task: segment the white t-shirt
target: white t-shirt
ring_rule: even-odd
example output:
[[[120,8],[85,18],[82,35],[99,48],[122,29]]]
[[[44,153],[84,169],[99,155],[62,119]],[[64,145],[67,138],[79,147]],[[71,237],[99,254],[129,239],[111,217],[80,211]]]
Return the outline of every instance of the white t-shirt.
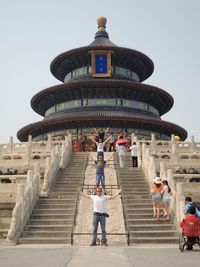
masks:
[[[170,197],[171,195],[171,191],[169,194],[168,191],[168,187],[169,186],[165,185],[163,187],[163,197]]]
[[[104,150],[104,144],[102,143],[98,143],[97,148],[97,152],[103,152]]]
[[[131,156],[133,157],[137,157],[138,155],[138,149],[136,145],[132,145],[130,148],[131,152]]]
[[[126,149],[125,146],[121,145],[118,147],[118,150],[119,156],[125,156]]]
[[[105,206],[105,202],[111,197],[107,195],[97,196],[99,195],[90,195],[90,197],[93,201],[93,211],[96,212],[101,213],[105,213],[106,211]]]

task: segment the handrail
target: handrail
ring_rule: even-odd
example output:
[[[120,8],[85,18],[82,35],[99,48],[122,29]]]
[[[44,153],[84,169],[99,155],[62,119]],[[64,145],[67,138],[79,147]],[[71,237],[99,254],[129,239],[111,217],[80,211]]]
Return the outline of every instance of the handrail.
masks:
[[[121,192],[121,198],[122,206],[124,221],[126,231],[129,232],[128,230],[126,217],[125,214],[126,214],[125,212],[125,208],[123,200],[123,192]],[[120,187],[119,174],[119,169],[117,163],[117,157],[115,153],[114,158],[114,162],[116,171],[117,181],[117,182]]]
[[[76,203],[75,208],[73,221],[72,228],[72,232],[73,232],[75,225],[77,215],[79,200],[79,193],[77,193]],[[88,157],[87,157],[85,162],[84,171],[86,170],[86,167],[88,163]],[[85,172],[82,178],[82,189],[84,186],[84,184]]]
[[[82,189],[87,189],[87,193],[88,195],[95,194],[96,184],[84,184],[82,187]],[[119,185],[117,184],[113,184],[115,185],[106,185],[105,188],[105,193],[108,195],[113,195],[113,190],[115,189],[119,189]]]
[[[128,231],[125,233],[106,233],[106,235],[118,235],[118,236],[122,235],[126,235],[127,239],[127,244],[129,247],[130,243],[130,232]],[[92,233],[86,233],[72,232],[71,235],[71,246],[73,246],[73,239],[74,235],[92,235]],[[97,237],[99,235],[101,235],[101,233],[97,233]]]

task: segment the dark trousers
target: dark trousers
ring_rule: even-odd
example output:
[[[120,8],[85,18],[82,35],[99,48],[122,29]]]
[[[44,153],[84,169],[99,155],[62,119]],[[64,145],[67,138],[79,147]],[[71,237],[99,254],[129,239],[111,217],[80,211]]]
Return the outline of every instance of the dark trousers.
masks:
[[[138,158],[134,156],[132,156],[132,159],[133,167],[138,167]]]

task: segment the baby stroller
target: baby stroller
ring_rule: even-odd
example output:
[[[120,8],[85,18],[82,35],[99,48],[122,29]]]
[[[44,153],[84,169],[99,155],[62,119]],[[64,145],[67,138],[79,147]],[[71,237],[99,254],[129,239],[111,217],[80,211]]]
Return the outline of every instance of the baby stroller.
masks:
[[[185,247],[187,250],[191,250],[193,249],[193,245],[198,244],[200,248],[200,221],[192,221],[188,222],[184,221],[184,224],[182,228],[182,233],[180,233],[179,240],[179,248],[181,252],[183,252]]]

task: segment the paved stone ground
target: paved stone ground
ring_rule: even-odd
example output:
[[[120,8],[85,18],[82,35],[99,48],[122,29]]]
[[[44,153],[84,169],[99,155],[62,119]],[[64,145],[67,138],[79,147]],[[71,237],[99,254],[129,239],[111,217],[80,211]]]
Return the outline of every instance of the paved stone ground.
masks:
[[[194,251],[185,251],[182,253],[179,251],[177,246],[142,246],[122,247],[118,246],[100,247],[102,246],[94,247],[84,246],[74,247],[63,245],[20,245],[11,247],[0,245],[0,267],[55,267],[75,267],[79,266],[84,267],[155,267],[198,267],[200,260],[200,249],[196,246]]]

